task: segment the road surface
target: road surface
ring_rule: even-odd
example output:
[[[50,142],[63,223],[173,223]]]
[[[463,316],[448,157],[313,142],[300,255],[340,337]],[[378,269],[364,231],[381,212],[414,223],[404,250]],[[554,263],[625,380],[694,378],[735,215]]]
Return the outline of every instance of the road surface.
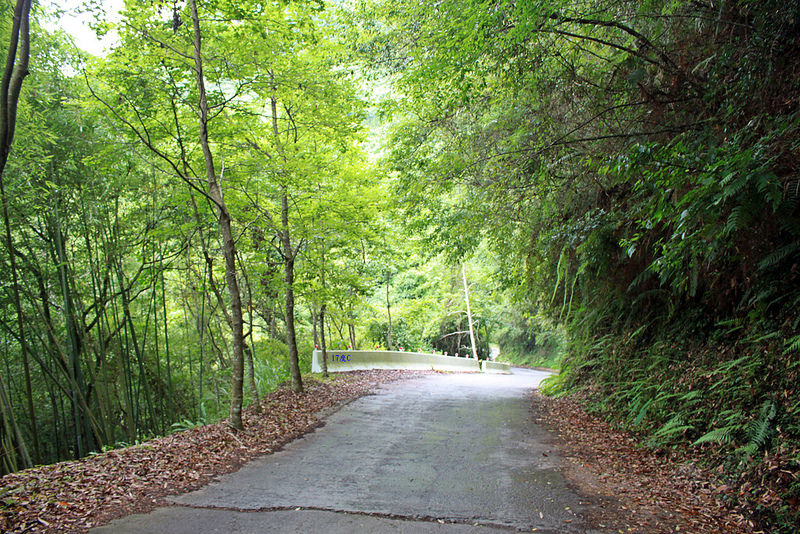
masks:
[[[198,534],[218,532],[228,534],[273,532],[478,533],[521,531],[547,533],[601,533],[582,520],[587,500],[569,488],[559,468],[559,457],[546,431],[531,420],[529,393],[547,373],[514,368],[514,375],[460,374],[439,374],[391,383],[327,416],[325,426],[290,444],[281,451],[253,461],[200,490],[171,498],[171,505],[147,514],[133,515],[92,530],[93,534],[174,533]]]

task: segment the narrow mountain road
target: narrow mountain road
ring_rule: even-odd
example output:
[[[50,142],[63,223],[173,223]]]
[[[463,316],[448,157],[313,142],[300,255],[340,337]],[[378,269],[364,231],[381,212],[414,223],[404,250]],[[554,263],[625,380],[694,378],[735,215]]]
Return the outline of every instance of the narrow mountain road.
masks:
[[[559,457],[545,430],[530,419],[530,393],[547,374],[543,372],[515,369],[513,375],[444,374],[391,383],[327,416],[325,426],[288,445],[284,450],[254,461],[198,491],[171,498],[171,505],[143,515],[132,515],[91,531],[95,533],[161,533],[362,532],[504,532],[516,530],[559,533],[600,533],[582,519],[588,500],[569,488],[559,469]]]

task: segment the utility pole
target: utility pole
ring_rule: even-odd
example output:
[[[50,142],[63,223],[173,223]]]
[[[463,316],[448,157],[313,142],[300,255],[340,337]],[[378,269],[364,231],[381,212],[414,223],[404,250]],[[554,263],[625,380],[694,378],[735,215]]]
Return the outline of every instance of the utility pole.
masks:
[[[471,310],[470,306],[469,293],[465,269],[463,261],[461,265],[463,283],[464,287],[466,305],[469,325],[469,329],[471,344],[473,358],[477,360],[478,359],[477,355]]]

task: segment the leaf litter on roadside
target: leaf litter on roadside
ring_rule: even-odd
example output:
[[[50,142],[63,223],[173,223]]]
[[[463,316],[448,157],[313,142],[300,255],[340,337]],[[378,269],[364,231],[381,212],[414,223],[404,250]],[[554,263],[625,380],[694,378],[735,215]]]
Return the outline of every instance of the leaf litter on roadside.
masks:
[[[217,476],[234,471],[250,459],[279,450],[283,445],[320,426],[319,413],[363,395],[379,384],[429,373],[405,371],[384,370],[380,371],[359,371],[337,374],[329,381],[306,380],[304,393],[298,395],[286,386],[267,394],[261,401],[265,413],[258,414],[250,408],[244,412],[245,432],[235,432],[223,421],[186,430],[123,449],[118,449],[77,460],[29,469],[0,477],[0,533],[39,532],[85,532],[90,528],[131,513],[148,511],[163,503],[163,497],[196,489],[205,485]]]
[[[590,518],[624,532],[645,534],[675,532],[689,532],[695,534],[738,534],[755,532],[753,525],[738,512],[730,509],[723,503],[712,473],[699,467],[696,459],[691,457],[671,458],[639,446],[635,436],[615,429],[600,418],[585,411],[578,400],[572,397],[548,398],[535,391],[532,395],[532,411],[538,421],[557,434],[562,456],[566,459],[566,477],[581,490],[599,497],[589,512]]]

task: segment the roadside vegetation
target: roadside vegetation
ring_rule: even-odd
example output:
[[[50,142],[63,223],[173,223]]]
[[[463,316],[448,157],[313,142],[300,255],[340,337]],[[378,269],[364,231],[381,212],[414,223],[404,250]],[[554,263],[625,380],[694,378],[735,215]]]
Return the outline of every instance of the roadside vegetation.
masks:
[[[408,201],[406,215],[430,246],[458,256],[488,243],[518,313],[508,313],[503,327],[516,362],[537,329],[532,317],[545,316],[564,328],[566,347],[560,375],[549,384],[552,395],[578,394],[592,410],[637,433],[641,444],[664,451],[700,451],[717,472],[731,505],[741,508],[759,529],[795,533],[800,520],[798,355],[800,351],[800,180],[798,169],[800,4],[792,1],[637,1],[445,2],[387,2],[360,34],[362,50],[395,79],[403,103],[387,108],[395,120],[387,166],[395,175],[395,191]]]
[[[121,39],[102,57],[87,57],[59,30],[49,32],[41,23],[52,14],[26,0],[0,2],[0,41],[5,52],[0,123],[2,222],[0,252],[0,474],[75,458],[221,419],[233,429],[244,427],[243,409],[264,410],[257,399],[287,380],[300,396],[312,348],[397,348],[465,354],[471,350],[463,283],[469,287],[478,353],[487,358],[492,343],[513,363],[562,369],[547,387],[552,395],[576,395],[590,410],[637,434],[640,444],[673,456],[697,452],[718,475],[721,493],[759,529],[793,533],[800,522],[800,313],[800,4],[795,0],[550,0],[539,2],[487,0],[308,2],[129,2],[116,28]],[[113,27],[95,2],[99,32]]]
[[[465,274],[473,297],[473,320],[479,356],[486,358],[494,332],[502,323],[500,304],[515,309],[494,280],[497,269],[491,254],[447,258],[407,231],[389,176],[379,163],[385,120],[347,34],[336,31],[336,13],[315,3],[221,2],[129,3],[115,23],[98,2],[81,7],[95,17],[98,33],[114,29],[120,38],[99,58],[76,49],[45,6],[23,0],[0,2],[0,38],[7,60],[3,66],[2,132],[0,275],[0,474],[128,446],[174,431],[226,419],[232,428],[241,429],[240,413],[289,379],[300,394],[313,347],[423,350],[465,355],[471,351],[463,285]]]

